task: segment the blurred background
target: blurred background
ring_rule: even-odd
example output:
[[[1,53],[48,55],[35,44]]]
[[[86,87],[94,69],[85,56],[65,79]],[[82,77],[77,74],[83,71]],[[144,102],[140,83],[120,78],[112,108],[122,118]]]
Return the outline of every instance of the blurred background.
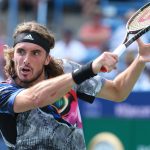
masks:
[[[0,0],[0,81],[4,81],[5,77],[3,70],[3,67],[5,63],[3,57],[3,45],[6,44],[12,47],[12,38],[13,32],[17,24],[26,21],[36,21],[47,26],[54,34],[56,39],[56,43],[54,49],[51,50],[50,55],[57,58],[66,58],[77,62],[81,64],[84,64],[91,61],[105,51],[112,51],[123,41],[126,31],[126,25],[127,21],[135,11],[148,2],[150,0]],[[150,150],[150,103],[149,99],[150,95],[150,64],[148,63],[144,71],[141,75],[128,99],[122,103],[115,103],[100,99],[96,99],[93,104],[88,104],[79,99],[81,113],[83,120],[84,131],[86,143],[89,150]],[[137,50],[136,42],[127,49],[126,53],[121,56],[116,70],[115,70],[110,73],[101,73],[101,75],[108,79],[113,79],[116,75],[124,70],[133,60],[136,56]],[[144,42],[150,42],[150,34],[149,32],[142,37]],[[0,150],[5,150],[7,149],[1,137],[0,140]]]

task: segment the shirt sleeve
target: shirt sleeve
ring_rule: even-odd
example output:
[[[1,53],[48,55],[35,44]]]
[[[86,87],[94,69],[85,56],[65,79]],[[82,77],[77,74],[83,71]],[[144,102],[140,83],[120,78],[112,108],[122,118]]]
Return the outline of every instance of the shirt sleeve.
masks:
[[[105,81],[105,79],[98,75],[94,77],[87,80],[82,83],[83,84],[78,85],[77,89],[77,93],[79,97],[80,98],[85,101],[90,102],[88,103],[93,103],[94,100],[96,96],[101,89]]]
[[[24,89],[22,88],[20,88],[14,85],[8,84],[0,84],[0,113],[3,113],[14,114],[13,107],[13,103],[14,105],[15,98],[18,94],[20,92]]]
[[[96,75],[96,76],[85,81],[79,85],[76,85],[74,88],[76,91],[79,98],[90,103],[92,103],[94,100],[97,94],[101,89],[104,84],[105,80],[106,79],[100,76],[101,75]],[[73,70],[75,70],[81,67],[81,65],[71,61],[65,60],[63,60],[64,66],[64,71],[67,72],[73,72]]]

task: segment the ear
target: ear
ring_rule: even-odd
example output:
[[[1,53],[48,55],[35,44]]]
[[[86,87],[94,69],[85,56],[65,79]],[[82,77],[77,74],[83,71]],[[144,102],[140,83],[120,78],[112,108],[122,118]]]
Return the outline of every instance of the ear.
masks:
[[[45,61],[45,65],[48,65],[51,59],[51,56],[49,55],[47,55]]]

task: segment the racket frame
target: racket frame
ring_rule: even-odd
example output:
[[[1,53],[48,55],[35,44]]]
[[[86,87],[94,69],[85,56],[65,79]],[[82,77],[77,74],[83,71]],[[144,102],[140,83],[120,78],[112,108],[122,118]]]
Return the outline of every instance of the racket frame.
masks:
[[[135,19],[136,16],[146,8],[150,6],[150,3],[148,3],[146,4],[133,14],[132,18],[131,16],[126,25],[126,33],[125,38],[122,43],[122,44],[119,45],[113,52],[113,53],[118,55],[119,58],[125,51],[127,47],[140,37],[145,33],[149,31],[150,29],[150,25],[147,25],[147,27],[136,30],[129,30],[129,26],[131,22]],[[102,66],[100,70],[102,72],[107,72],[107,68],[104,66]],[[132,34],[136,34],[133,37],[128,40],[129,35],[131,35]]]

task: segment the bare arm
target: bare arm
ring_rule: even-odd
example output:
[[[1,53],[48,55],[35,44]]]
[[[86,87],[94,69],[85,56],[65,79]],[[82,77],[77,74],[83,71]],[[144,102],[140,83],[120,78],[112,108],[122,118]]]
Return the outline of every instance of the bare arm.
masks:
[[[54,78],[43,81],[37,84],[30,88],[24,90],[17,95],[15,100],[14,107],[14,111],[17,112],[21,112],[29,110],[38,107],[42,107],[53,103],[66,94],[72,87],[75,84],[73,80],[71,72]],[[141,42],[139,42],[139,46],[140,48],[138,57],[135,60],[128,69],[127,69],[122,73],[116,77],[114,81],[106,81],[102,89],[97,95],[97,97],[100,97],[111,100],[118,101],[125,99],[129,94],[143,69],[144,69],[145,63],[150,61],[150,44],[145,45]],[[118,58],[116,55],[109,52],[104,52],[104,53],[93,61],[92,65],[93,71],[94,73],[98,73],[100,70],[101,66],[105,66],[106,67],[108,71],[110,71],[115,68],[115,66],[118,60]]]
[[[139,53],[138,55],[131,65],[123,72],[116,77],[113,81],[108,81],[108,79],[100,92],[99,92],[97,96],[102,98],[111,100],[116,101],[121,101],[127,98],[131,91],[132,91],[133,87],[138,79],[145,66],[146,61],[147,62],[150,62],[150,44],[144,44],[142,41],[138,40],[139,49]]]
[[[139,60],[139,55],[132,64],[123,72],[116,77],[113,81],[107,80],[106,81],[102,89],[98,94],[97,96],[102,98],[110,100],[119,102],[125,100],[128,96],[132,90],[135,84],[144,68],[144,63]]]
[[[22,91],[16,96],[14,104],[14,112],[22,112],[27,111],[34,108],[38,107],[42,107],[53,103],[63,96],[71,89],[74,84],[74,82],[72,78],[72,74],[70,72],[69,74],[65,74],[57,77],[42,81],[35,85]]]
[[[75,83],[73,80],[72,75],[72,73],[68,73],[57,77],[46,80],[43,81],[29,88],[22,91],[16,96],[14,104],[14,111],[17,112],[23,112],[34,108],[41,107],[51,104],[55,102],[60,98],[64,96],[72,87]],[[114,55],[114,54],[106,52],[107,53],[102,54],[102,56],[99,56],[95,61],[95,67],[94,72],[99,72],[99,69],[102,65],[109,66],[109,71],[111,70],[110,68],[114,69],[113,68],[117,61],[115,56]],[[107,61],[108,60],[110,61]]]

